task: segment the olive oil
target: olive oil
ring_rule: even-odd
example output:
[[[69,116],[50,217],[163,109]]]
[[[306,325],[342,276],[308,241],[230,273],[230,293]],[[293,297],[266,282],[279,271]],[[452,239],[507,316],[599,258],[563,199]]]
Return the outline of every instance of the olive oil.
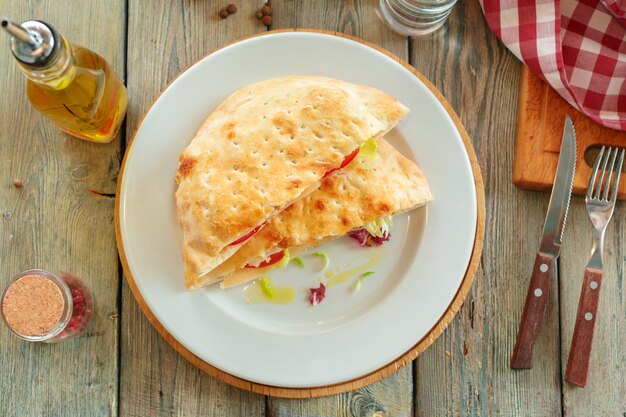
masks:
[[[251,284],[245,287],[243,291],[248,304],[268,303],[275,304],[289,304],[295,299],[295,289],[290,286],[274,286],[270,278],[268,277],[262,277],[265,279],[266,287],[261,284],[261,279],[257,279]],[[271,291],[267,292],[267,285],[271,285]]]
[[[72,136],[96,142],[109,142],[117,135],[126,111],[127,101],[127,96],[125,88],[121,81],[102,57],[88,50],[78,46],[72,46],[73,54],[72,62],[59,77],[58,86],[29,79],[27,83],[27,91],[28,97],[33,107],[40,111],[61,129]]]
[[[328,288],[342,283],[352,278],[356,278],[373,267],[377,265],[382,261],[383,257],[383,253],[379,251],[368,254],[366,263],[360,266],[343,271],[339,272],[335,275],[331,277],[332,278],[324,283]]]
[[[1,24],[12,36],[12,49],[20,68],[27,78],[27,95],[33,107],[42,113],[61,129],[70,135],[93,142],[105,143],[110,141],[117,135],[125,115],[127,106],[127,94],[124,84],[106,61],[96,53],[80,46],[70,44],[66,39],[47,24],[37,21],[24,22],[21,26],[5,20]]]

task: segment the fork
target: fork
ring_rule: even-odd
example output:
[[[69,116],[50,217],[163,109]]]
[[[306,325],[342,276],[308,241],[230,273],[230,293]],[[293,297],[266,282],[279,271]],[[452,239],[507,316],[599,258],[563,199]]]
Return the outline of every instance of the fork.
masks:
[[[591,257],[586,267],[579,302],[573,336],[568,359],[565,380],[575,385],[582,387],[586,385],[591,350],[603,270],[603,247],[605,231],[614,211],[621,171],[625,153],[623,148],[620,153],[619,148],[609,148],[605,156],[605,147],[603,146],[595,162],[585,198],[586,208],[593,227],[594,244],[592,248]],[[596,179],[599,169],[601,163],[602,165],[601,174],[596,186]],[[620,154],[616,169],[614,169],[618,153]],[[610,158],[610,169],[606,169]],[[610,180],[615,176],[612,187]],[[605,183],[604,178],[608,172],[608,176]]]

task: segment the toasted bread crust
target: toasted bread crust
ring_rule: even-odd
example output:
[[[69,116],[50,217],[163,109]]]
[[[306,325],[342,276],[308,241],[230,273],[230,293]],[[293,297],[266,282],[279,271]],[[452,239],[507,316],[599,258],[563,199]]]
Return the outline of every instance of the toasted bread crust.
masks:
[[[261,82],[244,88],[231,95],[207,118],[190,144],[181,154],[176,179],[179,185],[176,194],[179,221],[183,234],[183,247],[187,284],[192,287],[203,284],[199,278],[220,263],[234,249],[228,245],[302,196],[303,192],[316,184],[328,170],[339,166],[345,157],[369,138],[388,131],[406,114],[407,109],[394,98],[376,89],[323,77],[286,77]]]
[[[212,282],[219,281],[220,275],[225,276],[223,286],[227,287],[250,281],[268,268],[261,270],[256,275],[242,269],[250,259],[263,256],[276,247],[287,248],[315,245],[323,239],[340,237],[386,215],[391,215],[407,211],[432,201],[432,196],[423,174],[416,164],[404,157],[382,138],[378,143],[379,157],[372,159],[358,157],[343,169],[335,172],[322,180],[320,188],[306,197],[292,204],[269,222],[265,227],[238,250],[233,256],[209,274],[208,278]]]

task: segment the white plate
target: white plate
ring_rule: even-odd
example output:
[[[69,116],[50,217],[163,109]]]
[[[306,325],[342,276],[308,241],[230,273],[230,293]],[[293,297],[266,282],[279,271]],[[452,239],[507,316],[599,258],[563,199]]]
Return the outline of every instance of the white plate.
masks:
[[[157,319],[173,337],[202,360],[237,377],[262,384],[285,387],[312,387],[339,383],[365,375],[399,358],[428,333],[448,308],[463,279],[472,251],[477,221],[476,194],[470,162],[459,133],[441,103],[417,77],[390,57],[361,43],[327,34],[288,31],[249,39],[215,52],[188,69],[161,94],[145,117],[127,154],[119,198],[119,227],[127,263],[138,290]],[[327,298],[315,308],[306,303],[306,289],[318,284],[320,260],[305,256],[305,270],[292,266],[271,275],[278,284],[287,283],[297,288],[297,299],[290,305],[246,304],[241,287],[224,291],[215,286],[192,292],[185,290],[181,257],[181,239],[174,205],[174,178],[178,157],[207,115],[233,91],[257,81],[287,75],[323,75],[376,87],[394,96],[410,108],[410,114],[387,136],[391,143],[422,167],[436,200],[430,206],[396,218],[391,241],[376,249],[361,249],[346,237],[323,247],[331,254],[331,269],[355,267],[369,256],[382,256],[383,262],[371,268],[376,274],[367,277],[359,293],[351,289],[355,279],[328,289]]]

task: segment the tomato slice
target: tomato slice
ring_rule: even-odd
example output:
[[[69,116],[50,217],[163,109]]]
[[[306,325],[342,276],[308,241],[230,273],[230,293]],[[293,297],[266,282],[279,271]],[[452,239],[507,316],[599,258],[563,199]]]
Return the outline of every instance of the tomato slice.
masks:
[[[336,168],[330,170],[326,172],[322,178],[326,177],[333,172],[346,166],[356,157],[360,150],[360,148],[356,148],[353,152],[346,156],[340,166]]]
[[[250,238],[259,231],[262,226],[265,225],[266,221],[260,225],[254,228],[244,235],[231,243],[227,246],[233,246],[244,242]]]
[[[353,152],[346,156],[342,162],[339,167],[330,170],[326,172],[322,178],[327,177],[331,173],[339,169],[343,168],[347,165],[356,157],[360,150],[360,148],[356,148]],[[259,231],[261,227],[265,224],[265,222],[260,225],[254,228],[246,234],[228,245],[229,246],[233,246],[244,242],[250,238]],[[263,266],[267,266],[273,264],[274,262],[271,263]],[[276,262],[281,259],[279,258]]]
[[[284,249],[283,251],[275,253],[269,256],[269,258],[260,263],[258,266],[246,265],[245,264],[245,268],[260,268],[269,266],[274,264],[280,261],[284,258],[285,254],[285,253]]]

